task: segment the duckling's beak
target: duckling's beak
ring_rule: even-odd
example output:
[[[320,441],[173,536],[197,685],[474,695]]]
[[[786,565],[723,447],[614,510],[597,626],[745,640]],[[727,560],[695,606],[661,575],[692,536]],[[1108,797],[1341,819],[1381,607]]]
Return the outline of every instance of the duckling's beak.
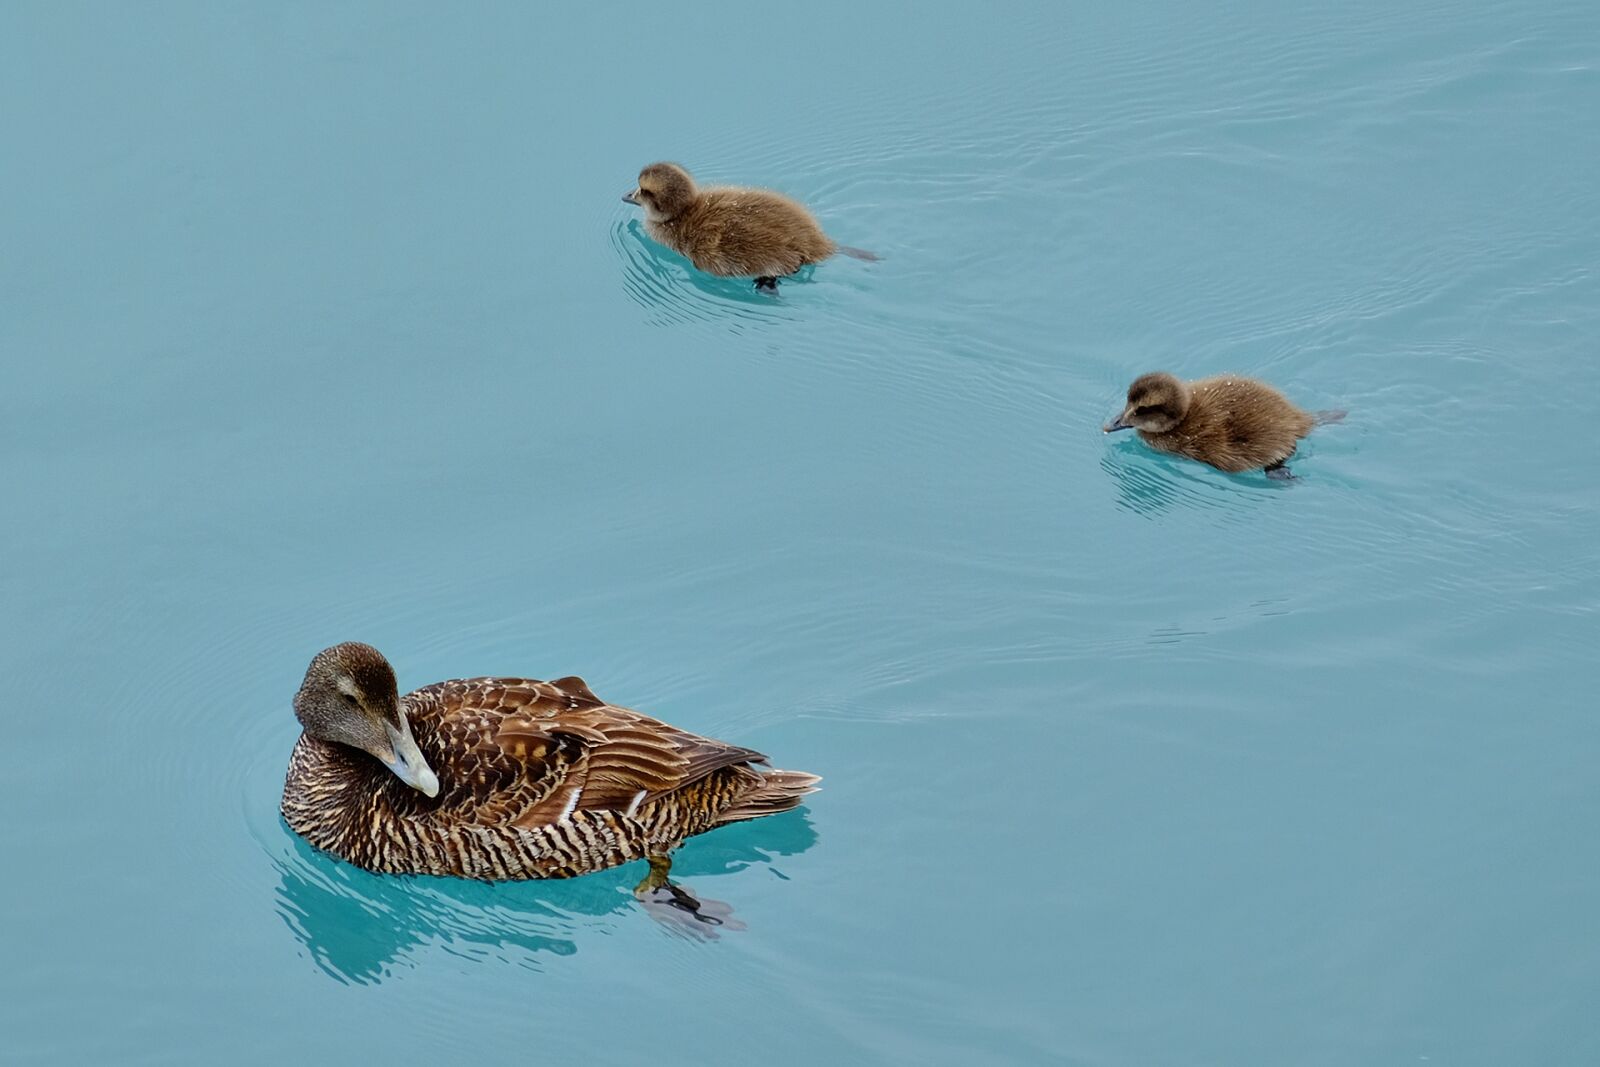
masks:
[[[1108,434],[1114,432],[1133,428],[1131,423],[1127,421],[1127,414],[1124,413],[1103,427],[1103,432]]]
[[[440,788],[439,780],[424,758],[413,738],[406,718],[402,712],[400,717],[402,726],[398,729],[386,723],[386,728],[392,748],[393,757],[382,761],[400,780],[430,797],[437,796]]]
[[[625,202],[636,205],[640,203],[638,194],[640,190],[636,189],[624,194],[621,199]]]

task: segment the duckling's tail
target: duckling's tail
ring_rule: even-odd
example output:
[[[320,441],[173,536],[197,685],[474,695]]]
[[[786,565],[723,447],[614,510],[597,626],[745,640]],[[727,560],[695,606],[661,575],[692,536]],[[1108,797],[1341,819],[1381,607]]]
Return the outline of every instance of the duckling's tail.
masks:
[[[1325,425],[1340,422],[1346,418],[1348,411],[1343,409],[1332,409],[1313,412],[1313,418],[1314,425]]]
[[[882,258],[877,254],[857,247],[845,245],[836,245],[837,252],[863,261],[876,262]]]
[[[816,791],[821,777],[804,772],[752,768],[763,780],[759,787],[739,799],[736,804],[718,815],[718,825],[771,815],[797,807],[806,795]]]

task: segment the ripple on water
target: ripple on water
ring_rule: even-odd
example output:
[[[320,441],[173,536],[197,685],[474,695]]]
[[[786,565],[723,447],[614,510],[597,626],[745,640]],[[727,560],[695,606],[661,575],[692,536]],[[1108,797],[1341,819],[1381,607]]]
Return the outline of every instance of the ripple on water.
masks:
[[[1233,476],[1191,460],[1154,451],[1135,439],[1108,444],[1099,465],[1110,476],[1117,489],[1117,507],[1147,518],[1185,509],[1212,514],[1228,524],[1249,522],[1257,509],[1269,503],[1275,495],[1298,488],[1298,484],[1273,481],[1256,471]]]
[[[798,319],[800,313],[784,301],[782,296],[756,290],[751,279],[721,278],[696,270],[689,261],[650,239],[637,217],[614,222],[609,231],[610,241],[622,261],[624,289],[634,301],[647,310],[651,321],[661,325],[692,323],[715,324],[719,329],[735,331]],[[791,289],[796,283],[792,280],[783,282],[784,289]]]

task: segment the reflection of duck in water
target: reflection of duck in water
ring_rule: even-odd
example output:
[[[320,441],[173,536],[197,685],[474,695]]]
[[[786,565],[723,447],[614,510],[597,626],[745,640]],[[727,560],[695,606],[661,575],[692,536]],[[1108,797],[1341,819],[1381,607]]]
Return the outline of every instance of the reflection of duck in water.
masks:
[[[547,682],[505,677],[444,681],[399,697],[392,667],[375,648],[347,642],[317,654],[293,703],[304,732],[292,752],[281,806],[287,825],[317,847],[373,872],[458,876],[489,881],[569,877],[644,858],[651,869],[635,890],[641,897],[663,888],[691,910],[695,903],[668,881],[669,853],[686,838],[724,825],[795,808],[820,780],[811,774],[758,767],[766,758],[759,752],[692,734],[636,712],[605,704],[576,676]]]
[[[1131,428],[1151,447],[1197,460],[1232,474],[1262,468],[1269,478],[1290,479],[1286,463],[1296,450],[1298,440],[1308,435],[1314,426],[1343,419],[1345,411],[1306,412],[1269,384],[1240,376],[1226,375],[1185,382],[1166,372],[1143,374],[1129,386],[1124,413],[1103,428],[1108,433]]]
[[[573,955],[583,946],[586,931],[609,928],[629,911],[633,899],[620,872],[605,872],[575,880],[488,884],[452,879],[391,879],[346,866],[325,864],[304,841],[291,837],[292,844],[278,860],[278,912],[318,966],[340,980],[367,983],[381,981],[395,968],[416,965],[428,957],[417,952],[433,944],[448,945],[451,953],[472,958],[506,958],[542,970],[541,960]],[[774,858],[802,853],[818,840],[803,809],[758,823],[742,823],[702,839],[676,859],[674,874],[694,881],[774,863]],[[647,912],[670,930],[700,939],[715,936],[715,928],[693,920],[703,916],[664,906],[647,904]],[[706,910],[716,909],[716,902],[705,900]],[[731,918],[723,930],[739,928]]]
[[[689,259],[698,270],[724,277],[754,277],[757,288],[777,290],[777,279],[840,253],[864,260],[877,260],[877,255],[832,241],[803,204],[770,190],[731,186],[699,187],[684,167],[663,161],[642,169],[636,188],[622,199],[644,208],[646,230],[652,238]]]

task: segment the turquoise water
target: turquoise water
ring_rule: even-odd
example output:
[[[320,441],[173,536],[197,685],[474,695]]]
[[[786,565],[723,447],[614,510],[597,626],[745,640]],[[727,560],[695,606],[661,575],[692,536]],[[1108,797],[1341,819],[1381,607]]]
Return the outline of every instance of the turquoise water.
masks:
[[[0,1032],[6,1063],[574,1063],[1585,1064],[1600,1062],[1600,733],[1592,693],[1600,679],[1600,357],[1600,12],[1585,3],[989,7],[828,3],[544,12],[520,5],[18,5],[0,8],[0,304],[4,731]],[[600,695],[827,777],[804,811],[695,838],[678,856],[682,879],[745,926],[699,941],[630,901],[638,864],[570,882],[491,886],[368,876],[301,846],[275,811],[295,724],[288,703],[313,652],[350,638],[383,648],[407,687],[465,674],[583,675]],[[663,156],[710,180],[772,184],[811,203],[834,236],[885,258],[829,261],[773,298],[700,275],[647,240],[619,195]],[[1098,431],[1136,373],[1257,373],[1309,407],[1352,411],[1303,447],[1292,486],[1182,463]]]

